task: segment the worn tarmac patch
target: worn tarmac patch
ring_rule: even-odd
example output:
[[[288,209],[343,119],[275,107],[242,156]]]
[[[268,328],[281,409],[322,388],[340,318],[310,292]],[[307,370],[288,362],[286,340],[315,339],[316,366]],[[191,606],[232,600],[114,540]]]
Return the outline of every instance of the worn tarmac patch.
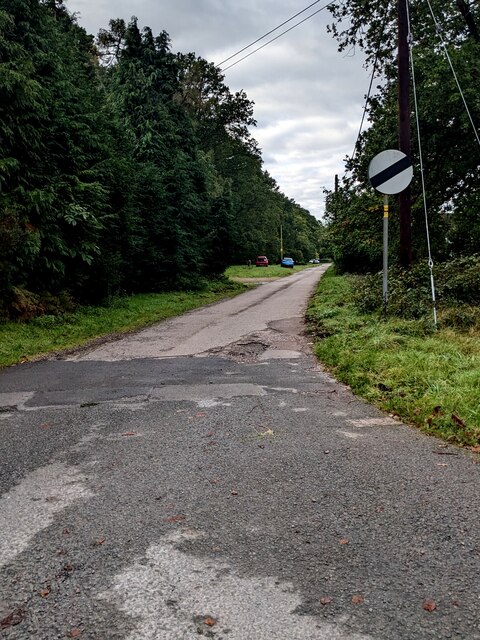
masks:
[[[65,509],[77,500],[91,497],[91,492],[83,485],[86,479],[76,468],[59,463],[54,463],[40,468],[28,475],[0,499],[0,567],[9,563],[20,553],[27,548],[34,536],[52,523],[55,514]]]
[[[136,621],[136,629],[128,636],[128,640],[188,640],[201,636],[227,640],[277,640],[282,637],[291,640],[370,640],[370,636],[347,632],[341,627],[345,620],[340,619],[333,624],[309,615],[300,614],[302,603],[300,595],[291,584],[269,577],[241,577],[229,564],[213,559],[199,559],[178,550],[170,540],[163,544],[153,545],[147,551],[146,556],[116,576],[110,590],[101,594],[100,598],[113,604]]]

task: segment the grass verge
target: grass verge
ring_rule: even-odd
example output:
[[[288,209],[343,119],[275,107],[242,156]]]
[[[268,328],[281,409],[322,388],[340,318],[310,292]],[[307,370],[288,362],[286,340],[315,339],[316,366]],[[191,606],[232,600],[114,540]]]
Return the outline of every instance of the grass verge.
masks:
[[[348,276],[336,276],[330,268],[320,282],[318,290],[310,302],[307,312],[307,320],[312,337],[316,338],[315,349],[318,358],[336,378],[350,386],[353,392],[380,408],[425,431],[453,443],[478,448],[480,441],[480,340],[474,332],[459,333],[449,329],[434,330],[432,321],[391,318],[384,319],[374,315],[360,313],[352,301],[351,289]]]
[[[249,267],[246,265],[237,265],[228,267],[224,274],[230,278],[273,278],[284,277],[307,268],[311,268],[317,265],[296,265],[292,268],[286,268],[276,264],[271,264],[267,267],[255,267],[255,265]]]
[[[186,312],[193,309],[242,293],[247,288],[240,284],[225,281],[213,285],[207,290],[191,292],[177,292],[154,294],[143,294],[113,299],[108,305],[97,307],[80,307],[75,312],[58,315],[43,315],[27,323],[11,322],[0,324],[0,368],[21,362],[29,361],[50,353],[75,348],[111,334],[129,332]]]

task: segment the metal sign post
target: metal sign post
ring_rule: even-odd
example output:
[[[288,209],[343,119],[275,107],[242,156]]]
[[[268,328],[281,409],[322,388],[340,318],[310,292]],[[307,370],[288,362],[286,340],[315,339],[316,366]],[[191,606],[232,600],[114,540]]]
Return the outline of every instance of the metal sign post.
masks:
[[[384,196],[384,204],[383,209],[384,213],[383,218],[383,307],[385,315],[387,314],[388,283],[388,230],[389,208],[389,199],[387,193]]]
[[[393,194],[398,194],[407,188],[410,183],[413,176],[413,170],[410,158],[400,151],[396,150],[386,150],[376,155],[371,161],[368,170],[368,175],[371,185],[378,191],[384,195],[383,238],[383,305],[385,315],[387,311],[388,283],[388,230],[389,202],[388,195]]]

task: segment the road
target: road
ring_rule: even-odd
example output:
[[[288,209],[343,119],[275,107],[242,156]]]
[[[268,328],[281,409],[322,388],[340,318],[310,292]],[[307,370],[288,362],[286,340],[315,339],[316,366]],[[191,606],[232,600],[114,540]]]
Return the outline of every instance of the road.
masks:
[[[197,310],[129,336],[55,360],[18,365],[0,373],[0,637],[9,639],[190,640],[201,637],[230,640],[414,640],[426,638],[480,639],[479,540],[479,458],[428,437],[367,405],[330,377],[314,359],[302,322],[305,305],[323,270],[321,266],[263,285],[231,300]]]

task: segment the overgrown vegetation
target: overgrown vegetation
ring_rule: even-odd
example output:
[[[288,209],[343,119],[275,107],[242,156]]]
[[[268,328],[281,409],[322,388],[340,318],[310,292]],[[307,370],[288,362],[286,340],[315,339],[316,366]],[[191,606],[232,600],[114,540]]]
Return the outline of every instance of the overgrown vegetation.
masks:
[[[480,327],[480,254],[436,264],[434,270],[434,287],[440,325],[444,328],[448,327],[461,330]],[[429,266],[425,260],[417,263],[408,270],[397,268],[390,269],[388,277],[388,314],[404,318],[431,318],[433,313],[432,288]],[[353,298],[360,311],[368,313],[381,313],[383,307],[382,296],[382,272],[355,278]]]
[[[187,311],[225,298],[234,296],[245,291],[245,286],[224,279],[195,292],[168,292],[157,294],[139,294],[129,297],[119,297],[111,299],[105,306],[86,306],[73,308],[68,312],[42,315],[27,322],[5,322],[0,325],[0,368],[33,359],[52,352],[71,349],[91,342],[97,339],[108,339],[109,334],[122,334],[183,313]]]
[[[400,317],[392,314],[385,318],[378,307],[364,302],[364,295],[378,299],[377,289],[381,292],[381,282],[366,277],[362,284],[358,277],[336,275],[330,268],[309,305],[307,318],[312,335],[317,338],[314,349],[319,358],[336,378],[349,385],[354,392],[380,408],[423,430],[456,444],[478,446],[480,442],[480,325],[478,321],[453,328],[442,322],[435,331],[432,316],[404,313]],[[408,296],[424,296],[413,285],[410,274],[402,287],[399,279],[392,299],[405,310],[413,302]],[[451,296],[456,287],[455,282],[461,271],[459,265],[443,280],[443,289]],[[451,297],[440,304],[440,318],[449,317],[456,307]]]

